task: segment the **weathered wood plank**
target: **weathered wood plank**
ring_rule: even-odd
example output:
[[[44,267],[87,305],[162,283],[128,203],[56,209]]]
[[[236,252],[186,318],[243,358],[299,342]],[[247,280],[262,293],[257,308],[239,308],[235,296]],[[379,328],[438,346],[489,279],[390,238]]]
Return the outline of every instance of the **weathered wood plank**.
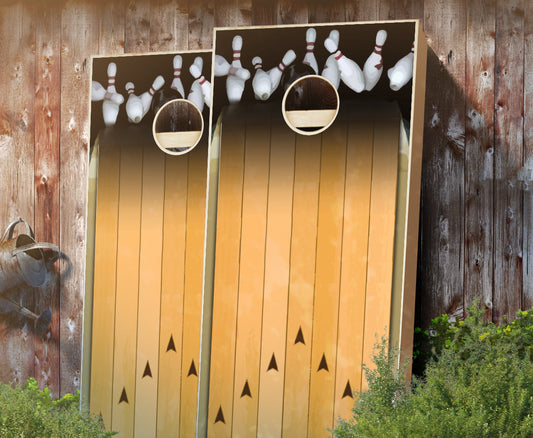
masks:
[[[0,42],[0,50],[5,60],[1,69],[3,78],[0,88],[2,99],[0,110],[0,178],[2,185],[0,196],[0,227],[5,228],[14,218],[21,217],[31,224],[34,220],[34,103],[33,93],[27,91],[35,88],[35,31],[31,6],[20,2],[10,2],[0,8],[0,33],[6,37]],[[2,366],[0,370],[0,380],[4,382],[24,383],[27,378],[34,375],[34,338],[32,322],[16,313],[0,314],[0,350],[4,352],[2,356]],[[19,303],[33,308],[33,290],[18,290],[8,294],[11,298]],[[19,225],[14,234],[26,233],[23,226]]]
[[[346,17],[345,10],[344,0],[335,0],[326,2],[319,0],[308,0],[308,19],[309,23],[327,23],[344,22]]]
[[[464,111],[465,100],[463,95],[465,63],[465,2],[461,0],[446,2],[437,0],[424,2],[424,30],[429,36],[429,43],[434,51],[428,60],[426,107],[426,124],[424,132],[424,155],[422,193],[423,202],[422,219],[422,245],[421,258],[423,262],[421,306],[424,310],[421,323],[426,327],[432,318],[443,313],[463,317],[464,241],[464,201],[463,197],[464,163],[464,132],[465,128]]]
[[[107,55],[120,54],[124,52],[125,30],[125,18],[126,0],[115,0],[111,2],[107,0],[99,0],[99,10],[103,12],[99,14],[99,40],[98,55]]]
[[[271,25],[275,23],[275,11],[274,0],[253,0],[252,21],[252,25]]]
[[[125,40],[124,51],[127,53],[142,53],[150,51],[150,0],[129,0],[126,6],[125,19]]]
[[[214,26],[219,27],[250,26],[252,21],[252,5],[250,0],[218,0],[214,2]]]
[[[532,172],[533,168],[533,16],[533,5],[530,1],[525,3],[524,24],[524,160],[524,221],[523,225],[524,241],[523,255],[525,259],[523,264],[524,268],[522,306],[523,310],[533,307],[533,186],[533,176]]]
[[[493,175],[494,131],[494,105],[495,1],[467,1],[466,72],[466,81],[465,85],[466,101],[465,170],[465,275],[464,301],[465,308],[471,305],[473,300],[477,298],[481,299],[481,303],[491,308],[493,289]],[[486,316],[491,319],[490,313]]]
[[[309,21],[308,14],[308,6],[306,0],[275,0],[276,16],[276,24],[283,24],[306,23]]]
[[[150,50],[155,52],[160,51],[168,51],[187,50],[188,46],[188,27],[189,19],[187,11],[188,9],[188,4],[186,0],[175,1],[171,0],[152,0],[150,7]]]
[[[214,12],[215,4],[215,0],[189,0],[188,12],[189,18],[188,28],[189,30],[189,50],[208,49],[212,49],[213,43]]]
[[[379,20],[391,20],[395,19],[396,11],[395,12],[396,6],[394,1],[386,0],[382,0],[379,4],[379,10],[378,14]]]
[[[495,130],[494,161],[495,165],[494,210],[494,298],[493,319],[498,322],[505,314],[512,318],[521,305],[523,248],[522,241],[522,191],[516,175],[523,163],[523,145],[524,47],[524,0],[513,0],[506,2],[498,2],[496,6],[495,103]]]
[[[61,219],[60,240],[60,247],[65,257],[62,263],[61,292],[61,324],[60,328],[61,356],[61,393],[74,392],[79,389],[81,372],[81,355],[85,261],[86,250],[85,237],[86,222],[87,176],[89,138],[90,70],[90,53],[96,53],[98,46],[98,23],[99,11],[96,4],[82,1],[72,1],[65,3],[62,13],[61,98],[60,165],[60,215]]]
[[[59,163],[60,111],[60,55],[61,11],[55,2],[47,7],[39,6],[34,9],[36,26],[35,33],[36,42],[35,49],[35,136],[35,232],[39,240],[58,244],[60,223],[59,208]],[[46,386],[50,388],[54,397],[59,396],[60,388],[59,346],[57,342],[59,338],[59,312],[60,298],[58,277],[56,268],[52,267],[46,286],[36,291],[35,313],[39,313],[48,308],[52,313],[52,320],[49,331],[43,336],[35,337],[35,375],[40,387]]]
[[[239,290],[237,314],[237,332],[235,362],[235,378],[233,392],[233,403],[234,407],[232,432],[234,436],[256,435],[257,431],[260,376],[268,365],[264,366],[265,358],[261,355],[264,338],[262,337],[263,303],[264,298],[265,266],[265,246],[267,226],[267,205],[270,146],[270,122],[268,114],[257,108],[250,108],[246,123],[246,136],[241,235],[241,247],[239,265]],[[247,382],[251,396],[242,395]],[[265,113],[266,121],[261,120],[260,113]]]
[[[381,0],[381,7],[383,7],[384,3],[390,3],[391,14],[391,18],[396,20],[407,19],[423,19],[424,9],[424,0]]]
[[[358,2],[354,2],[350,0],[346,0],[345,5],[345,15],[347,21],[373,21],[378,19],[379,15],[379,10],[380,2],[373,0],[363,0]]]

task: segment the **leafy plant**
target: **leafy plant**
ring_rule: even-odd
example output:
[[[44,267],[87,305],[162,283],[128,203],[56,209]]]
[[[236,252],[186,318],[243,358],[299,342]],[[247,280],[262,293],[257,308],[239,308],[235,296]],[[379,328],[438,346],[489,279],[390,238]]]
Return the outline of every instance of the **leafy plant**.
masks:
[[[517,317],[513,322],[500,325],[483,322],[483,310],[474,307],[469,309],[469,317],[452,325],[446,316],[434,320],[432,358],[427,366],[424,378],[407,383],[403,372],[396,369],[398,351],[390,350],[383,341],[378,347],[374,356],[375,369],[366,371],[369,391],[359,394],[354,406],[352,418],[347,420],[339,419],[333,435],[339,438],[356,437],[430,437],[438,438],[473,437],[533,437],[533,310],[518,312]]]
[[[80,403],[79,390],[76,395],[66,394],[58,399],[53,399],[49,388],[39,389],[36,379],[30,378],[21,389],[20,385],[14,388],[10,385],[0,383],[0,438],[10,438],[85,437],[109,437],[116,433],[105,431],[99,418],[91,416],[85,411],[80,409]]]

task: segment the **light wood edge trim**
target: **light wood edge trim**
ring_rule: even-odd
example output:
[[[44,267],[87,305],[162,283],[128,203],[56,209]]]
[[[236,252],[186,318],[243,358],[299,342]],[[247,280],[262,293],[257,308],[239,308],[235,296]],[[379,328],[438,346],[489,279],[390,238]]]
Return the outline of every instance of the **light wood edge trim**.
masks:
[[[418,21],[415,28],[415,50],[412,95],[409,152],[409,167],[408,172],[406,229],[404,249],[404,275],[401,310],[401,319],[399,339],[399,345],[402,352],[399,361],[412,358],[416,288],[418,244],[420,202],[424,117],[426,73],[427,53],[427,45],[423,31]],[[407,370],[407,378],[410,379],[411,373],[411,364],[409,363]]]

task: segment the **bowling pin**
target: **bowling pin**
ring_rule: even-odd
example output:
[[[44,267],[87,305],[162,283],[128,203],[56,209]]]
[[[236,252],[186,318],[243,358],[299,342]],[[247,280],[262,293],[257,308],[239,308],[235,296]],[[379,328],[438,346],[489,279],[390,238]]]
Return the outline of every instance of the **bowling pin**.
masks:
[[[252,86],[254,91],[255,99],[265,101],[270,97],[272,89],[272,85],[268,73],[263,70],[262,65],[262,59],[257,56],[252,59],[252,63],[254,67],[256,72],[252,82]]]
[[[384,30],[379,30],[376,35],[374,51],[369,56],[364,64],[363,71],[365,82],[365,90],[369,91],[372,90],[379,80],[383,71],[383,66],[382,49],[387,37],[387,32]]]
[[[163,86],[165,82],[164,78],[160,75],[155,78],[152,84],[151,88],[140,95],[141,100],[143,108],[143,118],[147,114],[150,108],[153,97],[156,91],[160,90]]]
[[[108,64],[107,72],[108,78],[108,86],[103,100],[102,109],[104,122],[106,126],[113,126],[116,122],[120,106],[124,101],[124,97],[116,91],[115,82],[117,68],[115,63],[112,62]]]
[[[125,88],[128,93],[128,98],[126,102],[126,111],[127,117],[129,122],[134,123],[139,123],[143,116],[143,107],[142,102],[140,98],[134,94],[134,85],[131,81],[125,84]]]
[[[390,87],[393,91],[397,91],[401,89],[412,78],[413,74],[414,46],[414,42],[410,53],[409,53],[398,61],[393,67],[389,69],[387,73],[390,81]]]
[[[327,79],[338,89],[340,82],[340,74],[338,64],[335,58],[335,55],[330,55],[327,59],[323,70],[322,71],[321,76]]]
[[[245,79],[236,75],[232,74],[228,74],[226,82],[226,88],[228,99],[230,103],[236,103],[240,102],[244,88],[245,83]],[[241,35],[236,35],[233,39],[232,44],[233,56],[233,60],[231,66],[236,69],[243,68],[240,60],[243,41]]]
[[[183,85],[181,79],[182,57],[180,55],[176,55],[173,59],[173,66],[174,76],[173,80],[171,84],[171,88],[177,91],[181,96],[181,98],[185,98],[185,93]]]
[[[230,75],[234,75],[244,80],[250,79],[250,72],[243,68],[237,68],[232,66],[225,58],[220,55],[215,55],[214,73],[215,77],[218,77]]]
[[[337,51],[338,50],[339,40],[339,31],[337,30],[332,30],[329,35],[324,42],[324,45],[328,52],[333,53]]]
[[[281,63],[277,66],[273,68],[268,71],[272,86],[271,94],[277,89],[280,83],[283,72],[287,66],[291,64],[296,58],[295,52],[291,49],[286,52],[283,57]]]
[[[302,62],[303,64],[307,64],[314,70],[315,74],[318,74],[318,66],[316,58],[314,54],[314,47],[316,39],[316,30],[313,28],[308,28],[306,34],[306,42],[307,44],[306,49],[306,53]]]
[[[341,80],[350,88],[355,92],[359,93],[365,89],[365,82],[363,72],[359,66],[352,60],[343,55],[339,49],[338,51],[339,37],[339,32],[333,29],[324,43],[327,50],[331,53],[335,52],[335,58],[337,62],[340,73]]]
[[[211,94],[211,85],[202,74],[203,64],[203,59],[199,56],[195,58],[195,59],[189,68],[190,73],[194,78],[199,79],[199,84],[201,85],[202,91],[204,98],[204,103],[208,106],[210,106]]]
[[[199,111],[202,112],[204,103],[204,98],[202,90],[199,79],[197,79],[191,84],[191,89],[187,97],[187,101],[188,100],[198,107]]]
[[[92,81],[91,100],[94,101],[100,101],[104,99],[106,91],[104,87],[98,82],[96,81]]]

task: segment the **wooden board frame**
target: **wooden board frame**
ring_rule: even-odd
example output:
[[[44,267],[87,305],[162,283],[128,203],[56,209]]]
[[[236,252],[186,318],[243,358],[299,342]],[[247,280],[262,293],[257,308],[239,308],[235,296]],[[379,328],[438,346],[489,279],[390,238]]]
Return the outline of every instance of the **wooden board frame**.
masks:
[[[134,372],[129,378],[134,386],[142,387],[146,397],[141,403],[136,391],[126,394],[130,408],[123,420],[119,412],[113,414],[116,418],[111,419],[111,404],[124,407],[122,388],[109,388],[109,397],[104,397],[105,409],[90,409],[96,414],[102,413],[109,429],[115,424],[127,434],[166,436],[176,430],[181,431],[180,436],[192,436],[198,427],[198,392],[202,380],[201,337],[204,300],[203,291],[203,273],[206,207],[207,157],[209,122],[209,106],[204,106],[203,116],[205,128],[198,145],[183,156],[168,155],[161,152],[152,137],[151,123],[140,126],[145,145],[137,155],[142,161],[149,160],[139,170],[143,188],[139,193],[139,228],[156,235],[160,224],[162,233],[153,240],[140,239],[138,250],[144,245],[151,252],[140,256],[138,264],[148,270],[146,275],[139,271],[138,280],[139,295],[137,300],[131,300],[138,318],[141,312],[154,320],[145,334],[139,332],[138,323],[129,324],[136,335],[130,348]],[[94,306],[100,298],[93,297],[95,248],[98,166],[103,166],[102,159],[109,155],[100,151],[100,144],[114,129],[127,131],[138,127],[125,127],[125,102],[121,105],[116,127],[102,129],[100,101],[90,105],[92,112],[91,139],[92,154],[90,162],[88,216],[96,218],[88,224],[86,296],[84,312],[85,324],[84,339],[84,355],[83,398],[88,405],[92,400],[91,389],[91,371],[95,340],[93,333],[103,333],[103,327],[92,327]],[[91,78],[104,82],[104,77],[95,77],[94,61],[101,64],[115,61],[119,67],[117,76],[122,75],[122,82],[129,81],[126,70],[120,70],[121,65],[146,65],[156,58],[170,60],[170,65],[163,71],[148,72],[152,80],[158,74],[163,74],[167,85],[172,79],[172,57],[178,54],[183,56],[182,79],[186,93],[192,81],[188,67],[196,55],[204,58],[204,76],[209,78],[211,74],[211,50],[188,50],[97,56],[91,57]],[[180,303],[170,293],[163,293],[153,303],[149,290],[152,286],[158,288],[162,289],[177,286],[182,294]],[[184,170],[184,196],[173,196],[172,175]],[[180,398],[187,401],[188,411],[180,414],[170,413],[164,418],[159,413],[160,405],[180,408]],[[182,228],[163,232],[164,221],[177,220],[176,214],[181,216]],[[177,255],[170,244],[165,245],[165,238],[183,244],[183,255]],[[154,318],[162,306],[174,309],[176,303],[180,309],[164,317]],[[188,337],[176,327],[176,316],[191,329]],[[173,387],[169,380],[175,373],[178,364],[179,374],[175,380],[178,389],[172,393],[164,389]],[[143,208],[142,198],[155,190],[158,196]],[[167,260],[181,257],[184,266],[177,270]],[[119,211],[119,187],[115,196],[111,191],[111,201]],[[110,313],[113,320],[118,316],[116,306],[111,304]],[[126,143],[115,153],[116,163],[121,159],[120,149],[125,150]],[[149,259],[160,252],[161,258],[158,263]],[[144,91],[144,86],[135,86],[137,95]],[[157,343],[151,346],[148,341],[156,335]],[[127,98],[127,93],[117,86],[117,91]],[[192,311],[184,315],[184,306],[191,307]],[[113,354],[111,350],[111,377],[113,374]],[[187,227],[187,221],[195,222],[196,227]],[[166,383],[157,382],[160,372]],[[161,361],[164,357],[172,354],[177,357]],[[112,338],[109,346],[113,351],[116,347]],[[120,172],[118,168],[114,179],[118,182]],[[172,329],[175,338],[167,339]],[[108,296],[108,304],[117,300]],[[148,355],[154,356],[155,360],[147,360]],[[144,352],[139,356],[140,343]],[[148,383],[149,377],[153,378],[154,384]],[[183,279],[175,278],[181,272]],[[197,274],[186,275],[190,270]],[[129,141],[135,142],[130,133]]]
[[[234,34],[242,34],[244,42],[241,57],[247,50],[247,39],[256,31],[258,40],[269,42],[271,46],[277,47],[277,42],[287,38],[284,32],[299,29],[300,33],[311,27],[324,31],[324,28],[338,28],[342,32],[352,27],[354,33],[359,28],[369,25],[374,29],[378,26],[412,25],[414,39],[414,69],[412,82],[402,90],[400,105],[403,117],[408,121],[408,133],[402,125],[398,131],[400,148],[398,159],[399,170],[397,196],[394,207],[394,255],[393,270],[390,274],[392,278],[392,288],[390,300],[390,323],[388,327],[388,336],[390,343],[401,348],[402,354],[400,359],[411,357],[414,323],[420,201],[422,149],[424,114],[427,46],[419,20],[406,20],[392,21],[383,21],[299,24],[293,25],[239,27],[218,27],[214,29],[214,42],[213,57],[220,53],[230,61],[231,40]],[[210,256],[206,260],[206,276],[205,289],[212,290],[215,265],[215,236],[218,171],[221,149],[219,123],[217,123],[215,134],[209,148],[210,186],[208,194],[208,204],[212,206],[209,214],[207,235],[213,236],[207,242],[207,252],[211,247]],[[213,74],[211,79],[213,86],[213,106],[211,114],[211,123],[220,118],[222,109],[227,103],[223,81],[216,79]],[[201,436],[205,436],[219,412],[219,406],[210,406],[206,429],[199,430]],[[250,98],[251,81],[253,77],[253,70],[252,77],[246,83],[241,104],[246,104],[253,100],[253,92]],[[277,40],[271,42],[264,35],[273,30],[278,31]],[[268,62],[263,57],[263,68],[268,69],[275,65],[274,61],[267,56]],[[263,54],[248,48],[249,57]],[[224,413],[226,422],[231,422],[232,413]],[[261,373],[263,369],[268,358],[263,358],[261,364]],[[211,340],[204,336],[203,343],[207,344]],[[385,82],[388,88],[388,80],[382,76],[381,82]],[[251,64],[243,62],[243,66],[248,69]],[[208,397],[207,389],[201,396]],[[394,39],[386,44],[395,45]],[[316,48],[322,39],[317,38]],[[280,98],[272,95],[273,101]],[[222,49],[218,44],[225,43]],[[207,405],[208,401],[204,399],[203,403]],[[342,413],[336,410],[335,415]],[[216,308],[211,310],[217,312]]]

